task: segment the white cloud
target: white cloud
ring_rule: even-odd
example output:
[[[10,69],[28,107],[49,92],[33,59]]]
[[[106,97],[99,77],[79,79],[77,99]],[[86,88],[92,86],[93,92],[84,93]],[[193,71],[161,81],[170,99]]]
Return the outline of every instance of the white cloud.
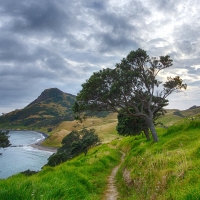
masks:
[[[200,63],[199,65],[196,65],[190,66],[196,70],[200,68]]]

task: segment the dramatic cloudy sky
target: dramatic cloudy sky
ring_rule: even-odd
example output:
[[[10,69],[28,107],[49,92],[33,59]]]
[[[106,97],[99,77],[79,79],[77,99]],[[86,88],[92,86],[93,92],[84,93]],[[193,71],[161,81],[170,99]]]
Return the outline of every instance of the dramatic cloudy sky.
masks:
[[[150,56],[169,55],[174,61],[174,65],[164,73],[161,74],[161,78],[165,78],[170,75],[174,76],[179,75],[188,85],[187,92],[175,94],[170,97],[170,103],[168,108],[177,108],[183,110],[195,105],[200,105],[199,101],[200,95],[200,6],[199,1],[195,0],[107,0],[58,0],[22,0],[18,1],[14,0],[0,0],[0,113],[7,112],[24,107],[39,96],[44,89],[57,87],[64,92],[70,93],[76,95],[81,88],[81,84],[92,75],[92,73],[106,67],[112,68],[117,63],[131,51],[141,48],[147,51]]]

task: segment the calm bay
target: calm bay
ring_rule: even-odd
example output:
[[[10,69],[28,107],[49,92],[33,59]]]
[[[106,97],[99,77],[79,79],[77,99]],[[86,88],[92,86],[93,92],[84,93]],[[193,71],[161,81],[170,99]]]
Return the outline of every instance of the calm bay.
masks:
[[[15,174],[29,169],[35,171],[39,171],[46,164],[49,157],[53,152],[41,150],[32,147],[31,145],[36,143],[44,139],[44,136],[40,133],[33,131],[10,131],[9,136],[9,141],[10,139],[11,146],[6,148],[0,148],[0,154],[3,153],[0,156],[0,179],[6,178]]]

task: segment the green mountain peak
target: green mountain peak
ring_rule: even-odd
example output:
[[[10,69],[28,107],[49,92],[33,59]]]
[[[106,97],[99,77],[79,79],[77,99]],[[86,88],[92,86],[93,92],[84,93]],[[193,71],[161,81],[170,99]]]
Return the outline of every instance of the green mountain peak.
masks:
[[[24,108],[19,110],[16,110],[0,117],[0,121],[1,121],[0,127],[11,129],[13,128],[16,129],[20,128],[21,129],[39,129],[43,128],[47,129],[52,128],[56,126],[63,121],[68,120],[73,120],[73,117],[71,108],[75,101],[76,96],[71,94],[65,93],[60,90],[57,88],[49,88],[51,89],[46,89],[39,95],[37,99],[36,99]]]
[[[64,93],[60,90],[57,88],[51,88],[49,89],[45,89],[40,95],[37,99],[30,103],[27,107],[28,107],[34,104],[41,103],[43,101],[47,100],[47,99],[59,96],[62,96]]]

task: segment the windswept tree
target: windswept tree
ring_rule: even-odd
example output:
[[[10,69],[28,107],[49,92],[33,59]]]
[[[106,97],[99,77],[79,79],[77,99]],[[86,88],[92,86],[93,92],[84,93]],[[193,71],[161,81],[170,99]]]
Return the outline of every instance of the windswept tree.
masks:
[[[123,58],[121,62],[117,64],[114,69],[107,68],[94,73],[82,86],[82,90],[77,94],[77,101],[74,106],[74,112],[78,113],[85,110],[95,110],[102,111],[104,110],[118,112],[122,109],[127,115],[132,116],[139,117],[145,120],[151,132],[154,141],[157,142],[158,138],[154,124],[154,117],[156,113],[166,105],[167,97],[174,92],[178,92],[187,87],[179,76],[173,77],[167,77],[167,79],[164,83],[158,80],[158,76],[159,72],[172,66],[172,59],[168,56],[161,56],[158,58],[150,58],[144,50],[140,49],[129,53],[126,58]]]

